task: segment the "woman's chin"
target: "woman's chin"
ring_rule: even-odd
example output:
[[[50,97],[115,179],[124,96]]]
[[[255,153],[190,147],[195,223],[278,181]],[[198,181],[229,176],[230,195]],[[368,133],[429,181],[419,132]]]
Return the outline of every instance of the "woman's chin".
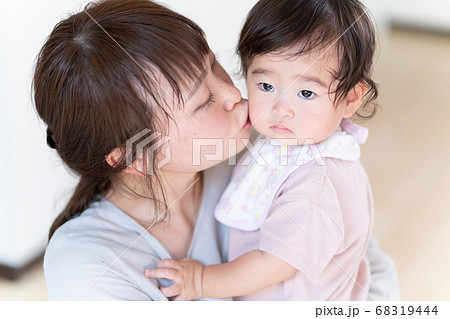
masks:
[[[244,139],[249,139],[251,134],[251,126],[250,121],[243,126],[239,132],[237,137],[235,138]]]

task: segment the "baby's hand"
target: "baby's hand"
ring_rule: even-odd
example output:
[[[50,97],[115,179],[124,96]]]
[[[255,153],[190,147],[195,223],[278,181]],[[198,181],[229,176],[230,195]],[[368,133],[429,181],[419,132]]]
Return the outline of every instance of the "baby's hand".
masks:
[[[145,271],[145,275],[149,278],[166,278],[173,281],[173,285],[166,287],[161,287],[160,290],[168,298],[176,296],[173,300],[175,301],[186,300],[194,300],[202,298],[202,278],[204,266],[201,264],[191,259],[176,260],[170,259],[165,259],[157,263],[157,269],[149,269]]]

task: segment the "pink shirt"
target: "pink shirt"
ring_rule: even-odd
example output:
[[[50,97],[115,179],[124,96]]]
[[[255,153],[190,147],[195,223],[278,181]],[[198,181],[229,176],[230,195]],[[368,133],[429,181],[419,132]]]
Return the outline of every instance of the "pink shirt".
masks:
[[[259,249],[270,253],[284,260],[298,269],[297,273],[287,281],[272,286],[253,294],[234,298],[238,300],[367,300],[367,293],[369,289],[370,269],[365,253],[371,233],[374,215],[373,200],[368,178],[359,160],[351,161],[333,158],[324,158],[325,166],[317,166],[313,160],[293,172],[280,187],[260,228],[253,231],[246,231],[230,228],[229,257],[230,261],[249,251]]]

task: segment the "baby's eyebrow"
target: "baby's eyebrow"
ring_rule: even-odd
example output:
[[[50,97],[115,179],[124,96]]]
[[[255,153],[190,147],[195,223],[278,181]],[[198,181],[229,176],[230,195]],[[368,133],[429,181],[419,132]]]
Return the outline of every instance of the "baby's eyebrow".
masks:
[[[300,80],[301,79],[305,81],[312,82],[314,82],[325,88],[328,88],[324,81],[323,81],[319,78],[315,76],[309,75],[304,75],[300,74],[295,77],[295,78]]]
[[[314,82],[327,89],[328,87],[323,80],[318,77],[311,75],[297,74],[299,75],[297,75],[293,77],[294,81],[298,81],[302,80],[308,82]],[[250,73],[253,75],[259,75],[257,74],[269,75],[274,73],[274,71],[269,70],[261,68],[257,68]]]
[[[258,74],[262,74],[266,75],[271,74],[274,72],[266,69],[259,68],[254,70],[250,73],[253,75]]]

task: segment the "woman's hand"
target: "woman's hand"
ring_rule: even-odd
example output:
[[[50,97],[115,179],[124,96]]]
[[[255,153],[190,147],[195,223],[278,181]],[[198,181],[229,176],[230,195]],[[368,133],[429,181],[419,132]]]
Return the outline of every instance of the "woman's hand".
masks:
[[[203,294],[202,289],[202,281],[204,266],[201,264],[191,259],[176,260],[170,259],[165,259],[158,262],[155,269],[149,269],[145,271],[145,276],[149,278],[165,278],[173,281],[172,285],[168,287],[161,287],[160,290],[167,298],[174,297],[173,301],[190,300],[194,300],[202,298]]]

